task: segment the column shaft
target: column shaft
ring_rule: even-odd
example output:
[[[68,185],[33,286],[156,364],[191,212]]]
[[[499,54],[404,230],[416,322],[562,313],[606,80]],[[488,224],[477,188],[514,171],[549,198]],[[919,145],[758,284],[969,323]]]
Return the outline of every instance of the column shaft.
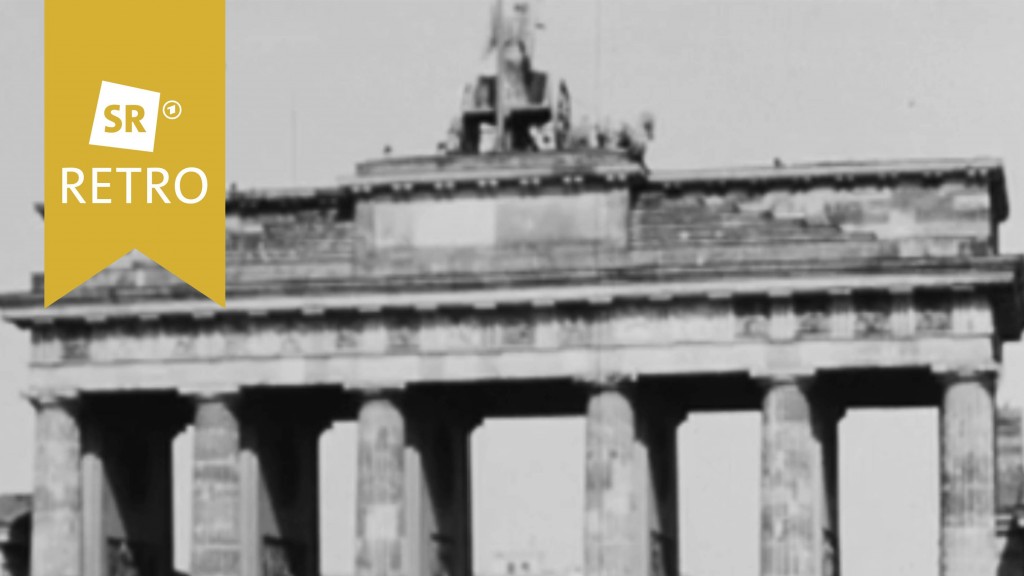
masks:
[[[585,527],[585,574],[592,576],[658,576],[676,573],[674,428],[651,403],[637,402],[638,395],[612,386],[601,386],[592,393],[587,405]]]
[[[405,576],[411,574],[407,559],[410,555],[405,536],[407,532],[405,445],[405,422],[403,414],[393,399],[382,396],[366,398],[359,411],[358,422],[357,517],[356,535],[357,539],[356,560],[356,576]]]
[[[32,576],[81,576],[83,563],[82,532],[81,432],[75,409],[69,402],[49,400],[37,403],[36,434],[35,483],[32,516],[31,565]]]
[[[168,403],[169,397],[149,398],[145,395],[119,394],[91,397],[81,413],[83,442],[83,575],[90,576],[137,573],[143,576],[173,576],[172,441],[184,415]]]
[[[819,532],[820,540],[820,548],[817,553],[821,563],[823,576],[838,576],[840,572],[839,503],[839,455],[838,450],[839,422],[843,415],[844,408],[828,398],[816,397],[812,394],[811,403],[814,421],[814,435],[820,455],[820,472],[818,509],[822,524]]]
[[[836,498],[836,412],[825,402],[809,394],[810,379],[780,378],[765,381],[762,440],[762,518],[761,573],[765,576],[831,576],[838,573],[837,503]]]
[[[471,533],[469,435],[474,425],[465,415],[444,406],[444,402],[433,402],[425,396],[415,396],[410,401],[417,409],[407,411],[407,428],[406,473],[409,520],[406,535],[410,542],[412,573],[428,576],[472,576],[471,555]]]
[[[971,576],[995,574],[997,561],[995,507],[995,418],[992,386],[988,375],[974,374],[958,374],[945,377],[942,399],[941,430],[941,558],[942,576]]]
[[[588,576],[622,576],[639,574],[635,551],[639,545],[637,511],[639,505],[637,479],[635,473],[637,455],[634,446],[636,438],[634,410],[629,398],[621,391],[609,388],[599,390],[592,394],[588,402],[586,431],[585,560],[584,573]]]
[[[671,419],[667,421],[660,421],[656,425],[642,427],[640,434],[646,458],[641,463],[641,477],[647,487],[645,517],[641,519],[641,528],[646,527],[643,533],[650,540],[642,546],[642,550],[650,550],[646,555],[648,562],[644,573],[654,576],[673,576],[678,574],[678,510],[677,487],[676,420]]]
[[[240,433],[235,396],[225,395],[197,398],[194,426],[195,430],[193,502],[192,576],[240,576],[242,551],[241,538],[241,498],[239,464]]]
[[[327,421],[321,418],[319,405],[290,390],[283,393],[252,393],[246,397],[245,421],[242,427],[241,467],[243,510],[243,573],[264,576],[319,576],[319,537],[318,441]]]
[[[451,537],[454,549],[447,560],[450,565],[448,572],[451,576],[473,576],[472,535],[473,531],[472,518],[472,488],[471,435],[476,425],[475,421],[458,429],[454,434],[452,451],[453,459],[451,473],[453,477],[453,501],[451,505]]]

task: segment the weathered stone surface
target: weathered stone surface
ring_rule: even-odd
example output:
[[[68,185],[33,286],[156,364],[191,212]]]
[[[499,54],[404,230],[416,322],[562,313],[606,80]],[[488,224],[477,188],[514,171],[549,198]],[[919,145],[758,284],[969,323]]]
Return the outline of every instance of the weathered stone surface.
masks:
[[[90,382],[88,390],[105,391],[132,390],[176,390],[185,381],[212,388],[228,386],[318,386],[386,384],[399,380],[415,386],[428,382],[458,382],[472,385],[490,380],[571,378],[596,366],[623,373],[680,377],[743,372],[873,369],[918,369],[926,365],[967,366],[990,365],[993,361],[992,337],[983,335],[936,338],[853,340],[812,340],[789,342],[688,342],[641,345],[562,348],[547,334],[549,326],[541,323],[536,349],[467,349],[453,353],[417,353],[392,354],[382,351],[357,354],[215,358],[190,357],[170,361],[150,360],[40,365],[30,371],[30,385],[41,390],[60,390]],[[935,402],[931,391],[914,402],[923,405]]]
[[[821,399],[812,397],[810,389],[813,379],[784,376],[763,379],[764,392],[762,440],[762,495],[761,572],[762,576],[834,576],[839,570],[836,447],[836,410]]]
[[[83,551],[82,546],[82,484],[81,469],[82,439],[74,401],[44,397],[37,401],[35,474],[32,529],[31,576],[82,576]]]
[[[235,404],[237,400],[232,394],[211,396],[196,397],[193,485],[192,569],[193,576],[240,576],[242,563],[241,488],[239,465],[240,427]]]
[[[636,391],[624,389],[613,376],[610,382],[589,383],[594,387],[587,404],[584,541],[584,574],[599,576],[667,576],[677,573],[675,505],[674,423],[664,419],[664,407],[648,405],[642,401]]]
[[[992,373],[942,373],[941,434],[941,575],[946,576],[976,576],[980,574],[995,574],[997,569],[996,530],[996,505],[995,420]]]
[[[434,199],[430,198],[401,201],[375,201],[360,209],[369,210],[366,249],[373,254],[373,267],[379,266],[377,260],[389,257],[388,251],[405,248],[416,261],[430,258],[430,252],[419,253],[424,249],[471,247],[482,254],[507,247],[587,243],[596,245],[623,246],[625,242],[625,225],[629,194],[624,190],[614,192],[580,192],[570,195],[525,196],[513,195],[485,198],[478,197]],[[435,257],[436,271],[457,272],[460,260],[448,260],[448,269],[441,268],[445,261]],[[437,250],[436,255],[443,257],[444,253]]]
[[[634,409],[630,401],[620,390],[608,389],[595,392],[588,402],[586,440],[586,472],[584,573],[595,576],[638,576],[637,551],[641,543],[637,528],[637,516],[641,491],[635,472],[637,454],[634,445],[636,438]]]
[[[336,207],[301,209],[286,215],[271,213],[254,214],[244,220],[234,216],[228,219],[227,254],[229,266],[239,266],[260,263],[303,260],[311,255],[325,255],[334,260],[348,260],[353,258],[356,245],[356,235],[351,216]]]
[[[1019,517],[1024,524],[1024,410],[1010,406],[1001,406],[997,412],[997,453],[998,475],[997,508],[999,515],[1005,517]]]
[[[797,241],[838,242],[860,239],[894,240],[941,235],[944,226],[962,237],[959,249],[982,250],[989,233],[989,191],[985,184],[973,179],[954,176],[945,181],[921,183],[912,177],[883,184],[855,184],[851,187],[792,183],[787,187],[750,186],[740,181],[734,191],[682,184],[677,189],[645,191],[634,217],[633,238],[635,243],[659,246],[699,242],[714,243],[781,243]],[[892,243],[901,252],[921,250],[910,244]],[[934,245],[936,255],[953,248]]]
[[[392,398],[380,396],[366,398],[359,410],[358,422],[357,518],[356,529],[356,576],[400,576],[410,573],[411,567],[406,538],[408,534],[405,471],[406,428],[404,415]]]
[[[1006,406],[1000,408],[997,413],[997,456],[998,468],[997,509],[999,530],[997,536],[997,546],[999,566],[997,576],[1018,576],[1024,572],[1024,428],[1024,414],[1020,408]]]

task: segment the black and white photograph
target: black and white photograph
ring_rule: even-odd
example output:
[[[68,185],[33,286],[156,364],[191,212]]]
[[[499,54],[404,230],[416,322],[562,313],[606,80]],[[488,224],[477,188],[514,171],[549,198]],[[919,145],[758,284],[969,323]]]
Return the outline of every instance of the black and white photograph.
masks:
[[[1024,2],[909,0],[224,0],[224,125],[208,128],[225,139],[223,175],[208,180],[212,201],[224,200],[224,266],[226,304],[221,306],[140,250],[131,250],[54,303],[44,303],[44,228],[54,224],[47,171],[52,123],[47,21],[67,0],[0,0],[0,527],[0,576],[1023,576],[1024,572],[1024,79]],[[138,162],[196,108],[185,98],[164,104]],[[91,32],[96,45],[119,42],[117,25]],[[194,230],[185,220],[168,229],[185,243]],[[143,18],[136,25],[158,29],[163,20]]]

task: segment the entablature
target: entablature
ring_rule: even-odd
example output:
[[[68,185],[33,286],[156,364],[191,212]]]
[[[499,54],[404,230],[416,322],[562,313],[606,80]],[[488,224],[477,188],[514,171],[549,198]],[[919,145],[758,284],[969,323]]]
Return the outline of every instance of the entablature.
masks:
[[[462,283],[451,280],[444,284],[372,284],[319,287],[314,283],[250,291],[229,291],[230,307],[224,308],[197,298],[156,297],[120,300],[68,301],[44,309],[29,297],[4,302],[6,320],[25,326],[84,323],[99,324],[132,321],[187,323],[191,321],[223,321],[272,315],[298,317],[331,314],[379,315],[384,314],[413,315],[424,313],[463,315],[496,310],[526,310],[559,307],[615,307],[683,301],[728,301],[739,310],[790,305],[798,308],[812,302],[836,302],[845,294],[869,305],[876,298],[895,303],[909,297],[921,305],[930,298],[952,303],[955,294],[971,292],[987,300],[994,316],[993,334],[1013,340],[1020,334],[1022,260],[1011,256],[950,262],[920,261],[917,266],[898,261],[864,270],[841,263],[827,267],[733,270],[709,269],[700,274],[683,271],[673,275],[669,270],[634,270],[611,276],[582,275],[544,284],[506,277],[506,282],[476,280]]]
[[[890,345],[900,360],[928,365],[947,360],[945,356],[917,358],[918,341],[946,348],[968,341],[992,351],[997,336],[994,304],[978,277],[974,285],[902,284],[892,277],[868,284],[866,276],[840,286],[822,281],[784,284],[778,280],[754,286],[735,283],[701,286],[699,291],[685,284],[516,290],[472,293],[371,295],[356,297],[285,302],[238,302],[229,309],[146,309],[142,303],[88,310],[83,307],[56,307],[44,316],[20,320],[33,326],[33,367],[49,368],[136,363],[215,362],[244,360],[334,358],[407,361],[411,358],[479,358],[523,354],[633,354],[682,348],[746,354],[795,345],[838,349],[802,367],[841,367],[855,348],[858,363],[884,362]]]

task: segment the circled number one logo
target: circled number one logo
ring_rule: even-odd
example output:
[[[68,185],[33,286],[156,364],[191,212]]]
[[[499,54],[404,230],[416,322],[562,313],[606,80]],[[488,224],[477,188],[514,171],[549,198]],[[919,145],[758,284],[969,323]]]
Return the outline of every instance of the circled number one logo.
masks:
[[[162,109],[163,115],[170,120],[174,120],[181,116],[182,109],[180,103],[174,100],[169,100],[163,104]]]

